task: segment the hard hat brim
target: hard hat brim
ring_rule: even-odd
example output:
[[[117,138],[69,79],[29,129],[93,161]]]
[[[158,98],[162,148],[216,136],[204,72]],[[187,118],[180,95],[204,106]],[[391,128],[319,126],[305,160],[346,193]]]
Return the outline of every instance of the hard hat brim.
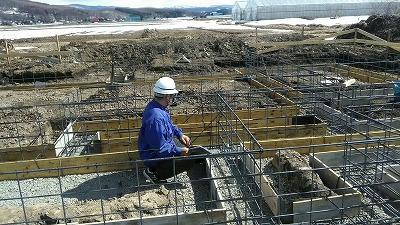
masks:
[[[155,87],[154,90],[155,93],[164,94],[176,94],[179,92],[175,89],[167,90],[165,90]]]

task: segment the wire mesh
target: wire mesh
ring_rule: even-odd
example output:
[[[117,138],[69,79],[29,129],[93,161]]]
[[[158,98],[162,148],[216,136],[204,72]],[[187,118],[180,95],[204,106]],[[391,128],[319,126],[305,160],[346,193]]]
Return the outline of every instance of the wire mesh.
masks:
[[[247,65],[242,71],[230,70],[231,74],[213,74],[202,66],[193,64],[178,65],[169,58],[158,58],[160,67],[139,71],[147,62],[137,60],[135,54],[127,59],[119,58],[117,53],[125,50],[115,45],[96,61],[85,61],[84,54],[74,59],[82,61],[99,69],[92,76],[99,82],[57,90],[60,96],[45,102],[40,99],[36,102],[5,102],[5,107],[1,108],[1,158],[4,169],[14,161],[12,168],[0,171],[1,185],[5,189],[0,195],[0,211],[11,208],[21,217],[3,219],[1,223],[25,224],[43,222],[44,214],[57,221],[102,224],[110,221],[131,220],[141,223],[159,219],[175,224],[185,223],[186,215],[201,215],[200,224],[273,224],[299,222],[317,224],[354,224],[358,223],[387,224],[399,222],[399,140],[398,102],[394,101],[391,80],[398,79],[398,61],[395,56],[374,62],[355,62],[348,58],[313,58],[314,64],[309,64],[309,54],[290,61],[247,52],[245,61],[233,62]],[[142,175],[143,165],[137,154],[137,139],[144,107],[152,98],[152,89],[155,79],[166,75],[173,77],[180,92],[169,108],[173,119],[191,137],[193,144],[206,146],[213,154],[207,156],[208,166],[196,168],[203,173],[185,172],[164,185],[152,185]],[[283,163],[278,160],[290,151],[305,164],[289,169],[278,169]],[[358,73],[364,73],[368,77],[380,78],[379,82],[370,82],[358,78],[356,83],[346,87],[342,84]],[[309,189],[298,189],[304,181],[299,178],[307,175],[311,184]],[[328,189],[319,189],[314,186],[319,177]],[[31,90],[46,95],[47,88]],[[26,78],[26,82],[49,81]],[[173,58],[180,59],[182,53],[176,53]],[[220,65],[229,62],[217,61]],[[193,159],[199,156],[188,156]]]

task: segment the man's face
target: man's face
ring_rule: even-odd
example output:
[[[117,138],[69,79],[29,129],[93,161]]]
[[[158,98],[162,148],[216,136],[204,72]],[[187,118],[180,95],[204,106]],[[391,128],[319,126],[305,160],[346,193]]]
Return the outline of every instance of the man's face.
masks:
[[[165,96],[166,102],[167,100],[167,105],[168,105],[172,102],[173,96],[172,94],[168,94]]]
[[[169,95],[165,95],[167,96],[165,97],[167,101],[167,105],[170,105],[170,103],[174,102],[174,98],[175,98],[177,94],[167,94]]]

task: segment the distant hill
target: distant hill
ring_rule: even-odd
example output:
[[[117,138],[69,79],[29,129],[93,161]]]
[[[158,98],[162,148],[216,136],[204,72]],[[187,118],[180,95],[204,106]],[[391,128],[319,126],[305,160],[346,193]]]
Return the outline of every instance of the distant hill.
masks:
[[[179,8],[186,11],[187,13],[192,14],[196,14],[201,16],[206,15],[208,15],[213,12],[217,12],[222,14],[225,15],[229,15],[231,14],[232,6],[230,5],[216,5],[218,6],[202,7],[185,7]]]
[[[80,9],[89,10],[96,10],[111,9],[116,7],[108,6],[91,6],[80,4],[70,4],[67,6],[69,6]]]
[[[208,13],[215,12],[219,12],[223,14],[231,14],[232,5],[221,5],[206,7],[197,7],[181,6],[161,8],[148,7],[138,8],[121,7],[115,6],[114,7],[110,6],[91,6],[80,4],[71,4],[70,6],[77,8],[88,10],[97,10],[114,9],[118,11],[132,15],[139,16],[144,19],[147,18],[156,17],[169,18],[173,17],[190,16],[199,16],[204,15]]]
[[[93,17],[101,18],[105,20],[121,19],[130,15],[119,11],[117,11],[111,7],[91,7],[90,11],[86,6],[79,7],[75,6],[68,6],[52,5],[30,1],[31,0],[0,0],[0,20],[3,22],[11,22],[27,24],[40,22],[47,23],[52,23],[56,21],[90,21]]]
[[[81,20],[90,17],[90,13],[84,10],[79,9],[67,6],[58,6],[50,5],[42,3],[34,2],[27,0],[6,0],[0,1],[0,19],[3,21],[13,21],[15,22],[20,21],[39,21],[47,23],[56,21],[57,20]]]
[[[103,6],[89,6],[81,4],[75,4],[62,6],[58,5],[52,5],[26,0],[0,0],[0,21],[3,24],[7,23],[30,24],[41,22],[42,23],[52,23],[58,21],[91,21],[96,17],[96,21],[119,20],[130,16],[133,18],[147,19],[160,18],[171,18],[185,16],[203,16],[211,12],[218,12],[222,14],[230,14],[231,10],[231,6],[194,7],[172,8],[132,8]]]
[[[154,17],[161,18],[172,18],[185,16],[202,17],[208,15],[212,12],[216,12],[220,13],[224,15],[230,15],[232,6],[220,5],[222,6],[200,7],[184,7],[162,8],[134,8],[120,7],[116,7],[115,10],[119,11],[133,15],[139,16],[143,18],[150,18]]]
[[[188,11],[197,12],[214,12],[226,9],[230,10],[232,9],[232,5],[216,5],[218,6],[202,7],[179,7],[180,9],[184,9]]]
[[[231,10],[232,9],[232,5],[216,5],[218,6],[202,7],[180,6],[172,7],[159,8],[151,7],[135,8],[131,8],[129,9],[137,10],[153,8],[153,9],[172,10],[181,10],[191,12],[214,12],[223,9],[227,9]],[[70,4],[69,6],[82,9],[89,10],[99,10],[109,8],[130,8],[128,7],[108,6],[91,6],[80,4]]]

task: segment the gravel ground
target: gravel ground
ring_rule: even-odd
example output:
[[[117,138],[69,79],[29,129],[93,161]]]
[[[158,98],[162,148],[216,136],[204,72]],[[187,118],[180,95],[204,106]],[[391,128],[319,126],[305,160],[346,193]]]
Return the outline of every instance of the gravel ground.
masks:
[[[0,223],[16,223],[25,221],[38,222],[41,212],[53,218],[70,218],[72,222],[90,222],[131,218],[133,217],[172,214],[179,212],[193,212],[217,208],[214,203],[204,202],[211,200],[209,181],[198,181],[206,175],[204,165],[196,165],[192,170],[178,175],[176,184],[169,178],[169,183],[164,185],[153,185],[146,181],[142,174],[142,168],[137,171],[130,170],[113,172],[63,176],[58,178],[40,178],[17,181],[0,181],[0,213],[5,216],[0,217]],[[22,200],[25,207],[22,209]]]
[[[216,209],[216,201],[209,202],[211,198],[210,186],[208,181],[198,181],[205,176],[205,166],[197,165],[193,170],[178,175],[176,184],[169,179],[170,184],[162,185],[153,185],[147,182],[142,174],[142,169],[112,172],[62,176],[58,178],[41,178],[16,181],[0,181],[0,200],[0,223],[23,223],[23,221],[31,221],[27,224],[34,224],[39,222],[40,214],[44,213],[53,218],[70,218],[72,222],[93,222],[107,220],[114,220],[159,215],[174,214],[178,212],[190,212],[201,211],[205,209]],[[243,155],[237,153],[235,148],[229,149],[211,149],[215,154],[210,160],[212,173],[226,210],[227,219],[226,224],[273,224],[278,223],[267,205],[263,200],[259,187],[254,181],[253,177],[244,166],[241,159]],[[341,221],[331,220],[325,224],[340,224],[357,222],[391,220],[390,216],[370,198],[369,194],[362,192],[362,204],[359,216],[350,219],[345,218]],[[267,175],[272,170],[264,167],[270,166],[270,159],[257,160]],[[23,202],[25,207],[21,208]]]
[[[33,223],[38,222],[41,213],[45,213],[52,218],[72,218],[72,222],[88,222],[103,221],[102,213],[105,220],[113,220],[136,217],[142,216],[173,214],[177,212],[192,212],[216,208],[216,202],[211,201],[211,193],[208,181],[198,181],[206,175],[204,166],[198,165],[193,169],[177,176],[177,183],[173,183],[169,178],[170,185],[152,185],[146,181],[142,174],[142,168],[137,172],[132,170],[112,172],[62,176],[58,178],[40,178],[17,181],[0,181],[0,213],[11,212],[4,217],[0,218],[0,223],[16,223],[24,221],[24,215]],[[223,155],[219,153],[226,152],[214,148],[213,153],[220,154],[210,160],[212,173],[217,184],[217,188],[223,199],[222,200],[227,211],[227,224],[255,224],[270,223],[273,216],[265,202],[260,198],[261,192],[241,162],[240,157]],[[22,200],[25,207],[25,213],[22,207]]]

